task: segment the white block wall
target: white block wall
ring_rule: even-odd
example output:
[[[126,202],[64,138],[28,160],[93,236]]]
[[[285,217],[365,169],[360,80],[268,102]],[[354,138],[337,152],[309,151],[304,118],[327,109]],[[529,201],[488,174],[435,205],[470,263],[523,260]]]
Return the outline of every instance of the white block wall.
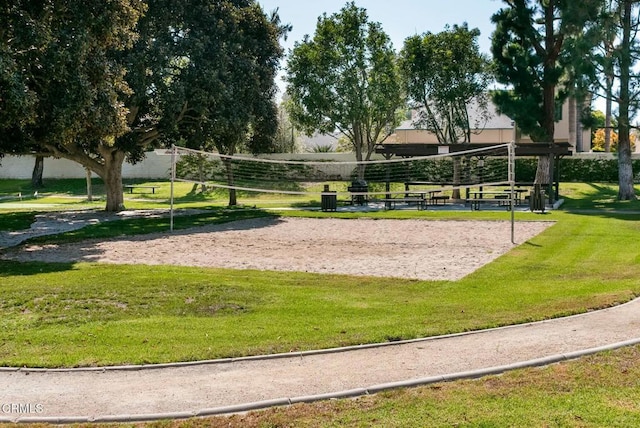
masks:
[[[134,165],[124,162],[123,167],[123,178],[160,179],[170,179],[170,173],[171,155],[165,150],[158,149],[152,152],[148,152],[146,158],[140,163]],[[0,179],[30,179],[34,164],[34,156],[6,156],[0,160]],[[47,179],[66,178],[86,178],[86,172],[80,164],[63,159],[45,158],[43,178]],[[304,154],[285,154],[263,155],[259,157],[274,159],[287,160],[326,161],[348,162],[356,160],[354,154],[348,153],[306,153]],[[571,156],[575,158],[586,158],[615,159],[615,154],[595,153],[581,153]],[[634,159],[640,156],[640,154],[633,154]],[[374,159],[383,159],[379,156],[374,156]]]
[[[129,178],[160,179],[170,179],[171,154],[166,154],[166,150],[156,150],[147,153],[146,158],[141,162],[135,165],[132,165],[126,162],[123,165],[123,178]],[[0,179],[30,179],[34,164],[34,156],[26,155],[28,156],[6,156],[0,159]],[[84,167],[77,163],[64,159],[49,158],[44,159],[44,165],[43,178],[86,178],[86,173]]]

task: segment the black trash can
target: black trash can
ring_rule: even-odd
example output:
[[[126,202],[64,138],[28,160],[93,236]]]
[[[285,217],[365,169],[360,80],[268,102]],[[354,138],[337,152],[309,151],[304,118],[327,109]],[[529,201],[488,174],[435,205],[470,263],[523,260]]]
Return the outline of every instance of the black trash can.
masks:
[[[322,193],[321,194],[321,210],[325,212],[330,211],[336,211],[337,207],[337,191],[330,191],[328,185],[325,185]]]

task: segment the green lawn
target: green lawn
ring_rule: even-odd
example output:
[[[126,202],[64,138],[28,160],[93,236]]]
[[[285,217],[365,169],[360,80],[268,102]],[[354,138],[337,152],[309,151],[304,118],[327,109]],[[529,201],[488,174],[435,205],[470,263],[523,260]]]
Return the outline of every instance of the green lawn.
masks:
[[[147,428],[205,428],[312,427],[574,427],[640,427],[640,347],[631,347],[541,368],[524,369],[479,379],[436,384],[416,388],[395,390],[354,399],[334,400],[276,408],[225,417],[156,422],[144,424]]]
[[[544,215],[517,213],[516,220],[555,220],[553,227],[460,281],[419,281],[325,275],[169,267],[113,266],[81,263],[56,264],[0,262],[0,365],[49,367],[161,362],[257,354],[393,340],[468,330],[560,316],[619,303],[640,295],[640,202],[615,202],[615,186],[596,184],[563,184],[564,209]],[[160,427],[231,426],[235,427],[318,426],[551,426],[588,427],[640,425],[640,347],[633,347],[543,368],[520,370],[499,376],[390,392],[349,400],[338,400],[273,409],[238,416],[148,424]],[[271,213],[261,210],[224,210],[224,196],[203,196],[182,187],[179,206],[209,209],[197,215],[177,219],[176,228]],[[39,240],[53,242],[167,230],[167,219],[126,220],[108,227],[97,225],[79,231]],[[388,218],[418,217],[428,221],[443,219],[509,219],[505,212],[477,212],[389,211],[365,215]],[[0,231],[24,229],[33,221],[35,211],[5,209],[0,205]],[[164,188],[156,195],[137,196],[133,204],[141,208],[166,207],[167,183],[160,183]],[[42,199],[57,198],[63,209],[78,208],[77,195],[42,194]],[[297,207],[311,202],[272,198],[250,200],[258,207],[287,203]],[[278,215],[331,216],[336,214],[284,211]],[[349,219],[359,214],[338,214]]]
[[[0,365],[57,367],[146,363],[206,359],[328,347],[404,339],[497,326],[571,314],[626,301],[640,294],[640,248],[637,244],[640,214],[616,214],[603,210],[598,213],[573,213],[557,211],[544,215],[517,213],[517,220],[553,220],[557,223],[545,232],[459,282],[367,278],[299,273],[243,271],[164,266],[150,268],[136,265],[118,266],[82,263],[56,264],[0,262],[0,324]],[[132,220],[93,226],[58,236],[36,239],[42,243],[168,230],[167,218]],[[478,212],[390,211],[365,215],[389,218],[419,217],[427,221],[434,219],[509,219],[505,212]],[[260,210],[227,210],[214,207],[196,216],[176,218],[176,228],[270,213]],[[0,230],[12,230],[33,218],[33,212],[1,212]],[[279,214],[328,216],[333,214],[303,211],[292,211]],[[155,206],[163,191],[138,203]],[[581,185],[572,190],[573,194],[586,193],[592,187]],[[187,207],[194,203],[184,196]]]

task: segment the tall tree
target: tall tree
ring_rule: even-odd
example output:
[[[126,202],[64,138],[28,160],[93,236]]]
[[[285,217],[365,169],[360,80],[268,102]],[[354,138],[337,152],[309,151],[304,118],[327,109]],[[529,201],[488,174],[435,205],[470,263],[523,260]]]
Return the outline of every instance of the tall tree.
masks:
[[[8,67],[0,67],[0,81],[11,82],[8,86],[1,85],[0,107],[0,152],[23,153],[33,151],[67,158],[85,164],[93,164],[94,158],[113,145],[116,137],[126,132],[125,109],[120,100],[122,95],[128,91],[122,66],[111,59],[113,53],[127,48],[136,36],[134,30],[137,21],[145,5],[139,0],[116,0],[107,2],[96,0],[78,0],[39,2],[17,0],[8,5],[5,1],[0,8],[3,24],[0,36],[1,62]]]
[[[562,79],[566,74],[565,62],[562,58],[567,52],[564,45],[567,38],[579,33],[587,22],[595,18],[600,0],[586,0],[579,2],[568,0],[504,0],[508,6],[498,11],[491,19],[497,25],[492,37],[492,52],[494,59],[496,80],[509,87],[504,90],[497,90],[494,94],[494,101],[500,111],[515,120],[519,128],[537,142],[554,142],[556,110],[566,97],[566,92],[562,86]],[[551,156],[540,156],[535,180],[540,183],[551,183]]]
[[[122,165],[125,159],[135,162],[141,159],[149,145],[165,143],[171,138],[199,138],[208,142],[215,136],[217,144],[225,145],[232,141],[242,141],[251,123],[253,147],[268,143],[270,133],[275,132],[275,107],[271,108],[274,74],[281,51],[277,42],[278,26],[268,19],[254,0],[203,0],[195,2],[181,2],[173,0],[68,0],[51,0],[43,8],[26,0],[20,0],[0,9],[6,15],[9,29],[1,33],[0,51],[9,53],[8,68],[0,71],[0,80],[13,82],[16,74],[24,80],[9,87],[11,118],[0,117],[0,125],[11,138],[0,142],[3,151],[14,150],[26,151],[28,144],[45,153],[75,161],[99,175],[104,180],[107,196],[106,210],[114,212],[123,208]],[[14,94],[25,88],[26,95],[19,101]],[[16,43],[15,33],[26,35]],[[21,143],[14,147],[14,136],[18,136]]]
[[[619,19],[615,5],[616,0],[602,0],[597,11],[597,18],[586,25],[582,32],[571,37],[568,41],[568,50],[570,54],[568,58],[569,75],[579,89],[588,93],[592,96],[605,98],[605,119],[601,126],[605,128],[605,151],[610,151],[613,114],[612,107],[614,95],[614,86],[616,79],[616,52],[619,48],[618,43],[618,32]],[[583,111],[583,121],[589,123],[590,112]]]
[[[470,143],[473,129],[483,128],[489,116],[487,102],[486,90],[490,82],[488,61],[480,52],[477,40],[480,34],[478,29],[469,30],[465,23],[461,26],[454,25],[437,34],[427,33],[421,36],[417,35],[407,38],[400,56],[400,67],[406,92],[418,112],[417,120],[413,121],[415,126],[433,132],[440,143]],[[454,164],[454,183],[460,180],[461,164],[459,158]],[[459,191],[455,190],[453,197],[460,198]],[[474,117],[470,120],[470,109]]]
[[[404,103],[396,60],[396,56],[389,38],[378,23],[370,22],[365,9],[356,7],[354,2],[346,4],[339,13],[329,16],[325,14],[319,18],[313,38],[306,36],[302,42],[296,43],[289,59],[286,79],[288,83],[287,92],[291,99],[289,112],[296,126],[311,136],[316,131],[328,135],[338,130],[347,136],[352,144],[358,161],[369,160],[376,144],[382,141],[392,133],[399,120],[397,112]],[[359,169],[359,178],[363,178],[364,168]]]
[[[295,127],[291,120],[286,106],[289,101],[289,96],[285,93],[278,107],[278,129],[275,140],[275,151],[283,153],[295,153],[300,150],[299,143],[298,145],[299,132]]]
[[[595,34],[601,34],[600,43],[595,44],[601,46],[602,50],[602,54],[599,61],[591,63],[601,65],[601,74],[604,78],[605,108],[605,151],[609,152],[611,149],[612,121],[613,117],[612,107],[614,95],[613,93],[615,80],[615,63],[616,37],[617,33],[615,24],[616,14],[612,6],[612,0],[603,1],[602,13],[599,20],[600,26],[596,28]],[[599,79],[594,79],[595,82],[599,82]]]
[[[253,151],[264,151],[271,142],[276,125],[274,98],[276,69],[283,52],[278,40],[287,28],[279,25],[277,12],[268,17],[254,0],[206,0],[195,2],[181,2],[173,0],[148,0],[149,10],[140,21],[138,28],[140,38],[131,50],[126,51],[122,60],[129,65],[127,79],[133,90],[126,102],[130,132],[118,139],[118,147],[134,162],[144,156],[144,149],[151,144],[170,144],[181,139],[191,148],[216,151],[231,155],[246,146]],[[230,205],[236,205],[235,191],[230,190]]]
[[[632,99],[631,87],[636,84],[631,82],[633,61],[637,56],[638,51],[632,48],[633,40],[638,31],[640,24],[638,17],[638,1],[628,0],[619,0],[619,15],[621,20],[622,38],[620,53],[620,77],[618,134],[618,163],[619,183],[618,200],[633,200],[637,199],[634,188],[634,179],[632,165],[630,131],[630,119],[638,105],[638,93],[634,93],[635,99]]]
[[[635,199],[630,137],[631,121],[640,107],[640,90],[636,82],[638,76],[636,71],[640,46],[640,41],[636,36],[640,27],[640,3],[636,0],[603,0],[598,21],[584,29],[582,39],[588,39],[584,46],[579,45],[575,56],[580,60],[573,63],[584,64],[580,67],[590,79],[593,93],[604,96],[606,101],[604,151],[610,151],[613,146],[613,138],[617,136],[611,132],[614,127],[618,128],[616,150],[618,154],[619,187],[618,198],[622,200]],[[612,103],[618,104],[618,118],[616,125],[612,119]]]
[[[406,39],[401,54],[400,65],[407,94],[418,110],[419,116],[414,123],[417,127],[429,130],[434,133],[440,143],[470,143],[472,130],[484,126],[488,117],[486,91],[491,79],[488,68],[488,60],[480,53],[477,41],[480,33],[477,29],[469,30],[465,23],[462,27],[455,25],[438,34],[427,33],[422,36],[413,36]],[[474,121],[470,120],[470,107],[474,108]]]

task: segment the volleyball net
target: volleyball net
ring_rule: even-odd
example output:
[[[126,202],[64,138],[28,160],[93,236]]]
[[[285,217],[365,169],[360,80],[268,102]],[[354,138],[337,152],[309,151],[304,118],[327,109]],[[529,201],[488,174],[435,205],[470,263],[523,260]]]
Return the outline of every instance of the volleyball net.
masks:
[[[262,193],[320,196],[326,189],[326,184],[340,196],[353,194],[354,183],[359,183],[358,189],[364,189],[366,184],[366,191],[355,193],[364,193],[368,196],[401,194],[406,189],[399,184],[421,183],[425,186],[437,185],[446,190],[454,191],[480,185],[488,186],[507,185],[512,181],[513,161],[510,155],[511,145],[504,144],[483,148],[443,154],[405,158],[381,159],[366,161],[335,161],[279,160],[256,156],[231,156],[173,146],[172,181],[199,184],[211,189],[230,189],[257,194]]]

